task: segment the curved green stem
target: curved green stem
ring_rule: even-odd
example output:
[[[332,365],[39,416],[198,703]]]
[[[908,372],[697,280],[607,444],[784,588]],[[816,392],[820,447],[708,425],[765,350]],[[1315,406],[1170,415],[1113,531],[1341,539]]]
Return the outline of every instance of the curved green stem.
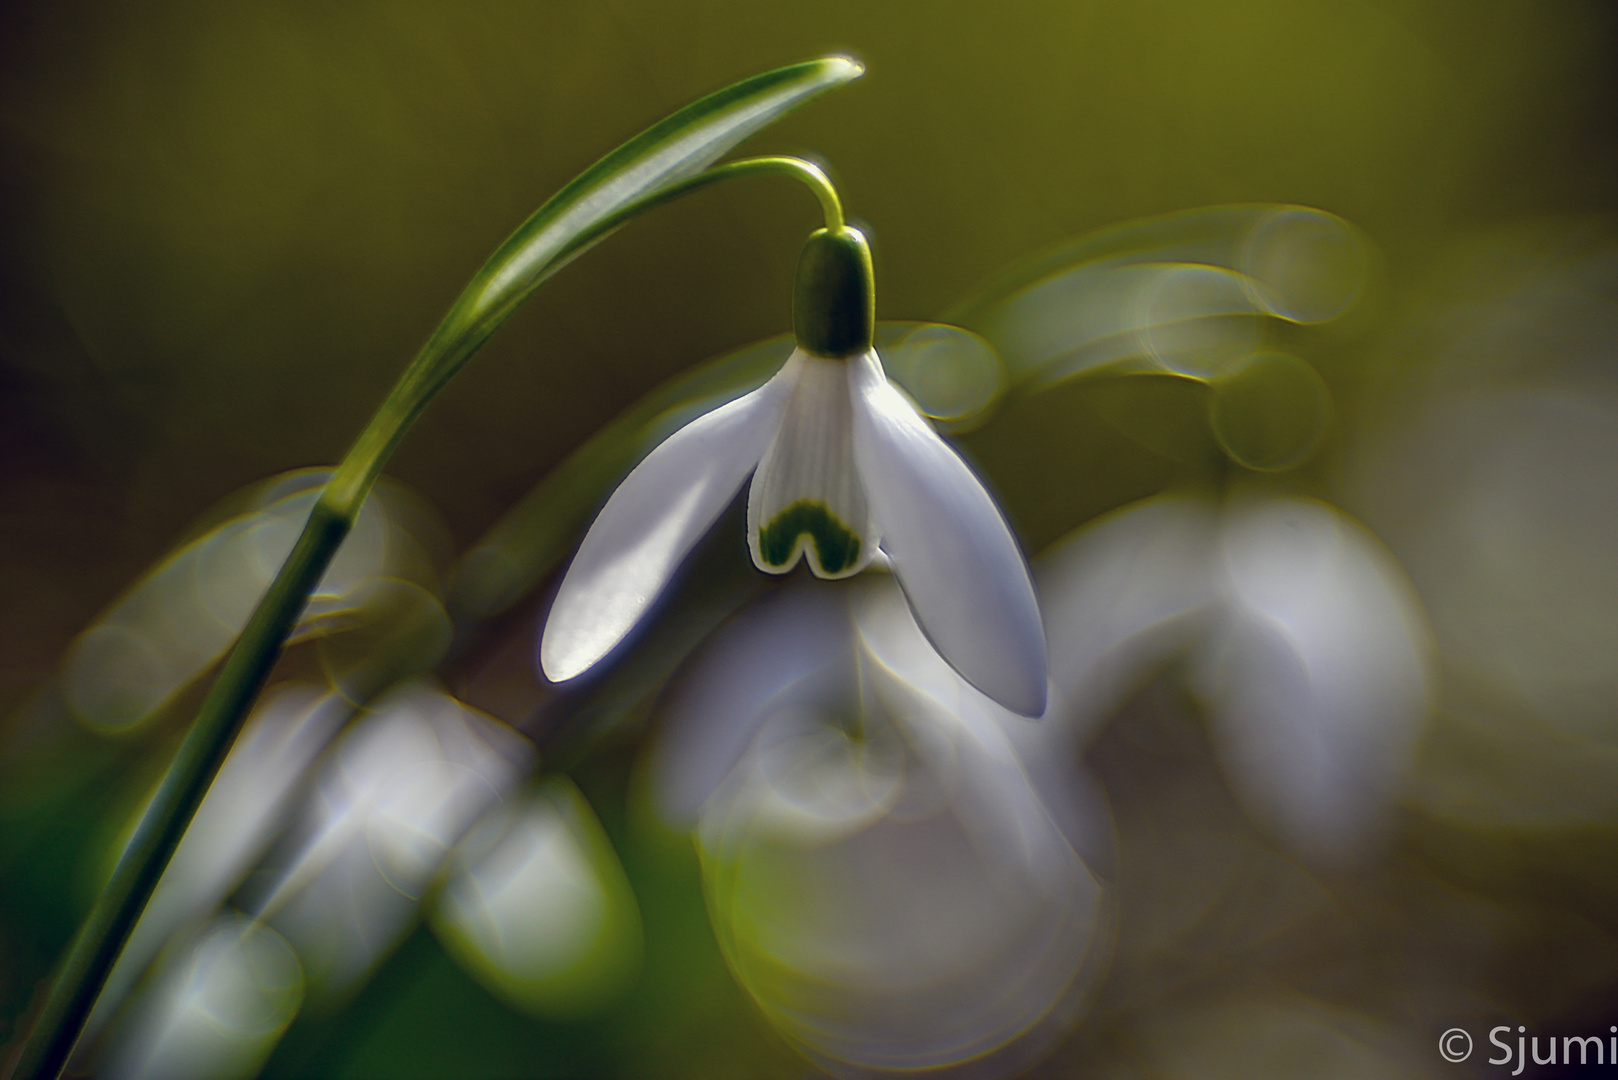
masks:
[[[833,183],[819,167],[809,161],[787,156],[765,156],[735,161],[714,167],[701,174],[664,189],[631,208],[635,212],[676,198],[724,180],[756,175],[782,175],[794,178],[810,188],[820,202],[827,231],[837,232],[844,227],[844,219],[841,201]],[[625,219],[633,214],[625,213]]]
[[[606,216],[561,250],[558,257],[559,263],[575,257],[641,213],[727,180],[763,175],[782,175],[798,180],[811,190],[820,202],[827,230],[836,233],[845,227],[840,199],[832,182],[819,167],[805,160],[786,156],[767,156],[739,160],[710,168],[704,172],[661,189]]]
[[[335,511],[353,515],[405,432],[435,394],[516,308],[515,303],[502,306],[497,316],[474,317],[468,310],[477,306],[469,301],[485,274],[481,272],[431,338],[414,359],[333,474],[321,498]],[[810,188],[819,201],[828,231],[836,232],[845,227],[841,201],[829,177],[815,164],[793,157],[767,156],[730,162],[660,188],[594,220],[557,249],[547,264],[532,275],[529,291],[617,229],[647,211],[727,180],[763,175],[789,176]]]
[[[517,229],[480,269],[389,394],[332,475],[285,564],[252,613],[104,890],[68,950],[12,1074],[25,1080],[54,1080],[64,1068],[109,974],[298,620],[394,448],[440,388],[546,278],[627,220],[653,207],[726,178],[763,173],[794,174],[814,188],[830,223],[842,224],[836,193],[820,169],[794,159],[763,158],[710,168],[713,161],[750,134],[816,94],[859,77],[864,68],[845,58],[833,57],[765,73],[710,95],[675,113],[619,147],[563,188]]]

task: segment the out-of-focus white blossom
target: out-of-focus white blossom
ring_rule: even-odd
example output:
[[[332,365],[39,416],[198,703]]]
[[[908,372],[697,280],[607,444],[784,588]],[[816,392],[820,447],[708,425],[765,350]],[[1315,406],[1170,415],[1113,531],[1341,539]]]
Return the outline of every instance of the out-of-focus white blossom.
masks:
[[[1235,499],[1227,509],[1220,537],[1222,611],[1195,658],[1197,684],[1209,707],[1216,747],[1248,812],[1298,850],[1319,859],[1352,858],[1363,844],[1379,834],[1413,760],[1418,737],[1433,700],[1429,637],[1423,612],[1397,563],[1363,527],[1328,505],[1309,499]]]
[[[1175,659],[1188,659],[1193,686],[1206,705],[1213,742],[1241,801],[1256,822],[1299,854],[1327,862],[1351,859],[1377,835],[1408,772],[1433,693],[1428,634],[1422,610],[1397,563],[1366,530],[1341,512],[1314,500],[1247,494],[1222,507],[1196,496],[1165,496],[1128,507],[1062,541],[1037,562],[1051,645],[1052,681],[1060,697],[1045,739],[1052,752],[1071,759],[1102,721],[1154,672]]]
[[[224,914],[212,921],[196,940],[177,943],[176,954],[155,983],[140,996],[137,1009],[119,1025],[98,1075],[114,1080],[241,1080],[255,1076],[303,1001],[303,975],[296,953],[276,931],[238,914]]]
[[[327,472],[306,469],[275,478],[253,491],[241,511],[183,546],[134,585],[77,638],[65,659],[61,678],[63,697],[80,721],[98,731],[127,731],[142,723],[209,669],[231,645],[288,555],[321,490]],[[432,594],[447,554],[443,526],[422,500],[395,484],[384,481],[365,503],[348,537],[314,591],[294,637],[320,636],[378,616],[398,622],[399,594],[407,591],[433,627],[416,670],[429,668],[448,644],[448,621]],[[371,693],[382,688],[378,679],[347,675]]]
[[[354,987],[409,930],[423,894],[466,829],[505,794],[533,760],[532,744],[505,726],[424,683],[405,684],[374,703],[372,713],[349,730],[326,754],[307,807],[259,882],[249,881],[250,909],[282,933],[303,958],[312,998],[338,998]]]
[[[853,589],[791,588],[746,612],[712,640],[668,701],[651,774],[654,799],[673,823],[695,827],[711,919],[732,970],[779,1031],[839,1075],[950,1067],[968,1075],[1005,1076],[1047,1048],[1106,953],[1105,890],[1044,805],[1002,725],[1029,725],[970,686],[932,651],[892,579],[877,579]]]
[[[639,975],[643,933],[635,898],[615,852],[585,798],[569,779],[554,776],[526,803],[497,806],[467,834],[452,858],[451,871],[429,918],[437,938],[473,977],[514,1005],[544,1018],[571,1019],[593,1015],[614,1004]]]
[[[123,949],[90,1015],[81,1045],[88,1049],[129,989],[168,940],[187,923],[210,915],[272,842],[288,816],[289,803],[307,769],[353,709],[336,694],[322,693],[311,684],[291,683],[272,692],[256,708],[219,771]]]
[[[976,329],[1001,353],[1015,380],[1042,386],[1106,368],[1166,371],[1206,378],[1226,372],[1264,349],[1264,322],[1321,323],[1337,318],[1355,302],[1366,284],[1369,247],[1358,231],[1342,219],[1316,209],[1278,204],[1248,204],[1186,211],[1101,231],[997,276],[983,292],[951,313],[949,320]]]

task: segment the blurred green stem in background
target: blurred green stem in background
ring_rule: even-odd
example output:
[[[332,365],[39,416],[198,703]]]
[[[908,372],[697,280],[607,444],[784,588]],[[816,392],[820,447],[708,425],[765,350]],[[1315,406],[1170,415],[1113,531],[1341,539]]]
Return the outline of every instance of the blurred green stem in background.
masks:
[[[660,204],[726,179],[759,174],[789,174],[805,182],[820,199],[828,228],[842,226],[841,203],[825,174],[807,162],[786,158],[750,159],[711,169],[713,162],[745,138],[816,95],[859,77],[864,69],[854,61],[833,57],[771,71],[733,85],[683,108],[617,148],[570,182],[515,231],[478,271],[341,462],[315,506],[291,554],[259,603],[238,639],[108,882],[75,938],[38,1015],[14,1074],[24,1080],[54,1080],[64,1068],[103,984],[264,684],[284,644],[393,450],[436,393],[533,291],[557,270],[629,219]]]

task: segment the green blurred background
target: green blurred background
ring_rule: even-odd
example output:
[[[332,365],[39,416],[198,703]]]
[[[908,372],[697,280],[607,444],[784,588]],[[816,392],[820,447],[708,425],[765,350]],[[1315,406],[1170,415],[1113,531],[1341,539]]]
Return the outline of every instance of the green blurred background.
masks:
[[[1610,4],[1519,0],[1102,0],[1042,3],[510,3],[7,3],[0,7],[0,716],[12,716],[49,675],[73,635],[218,498],[269,473],[335,461],[482,258],[552,191],[622,139],[692,98],[753,72],[835,51],[862,58],[869,74],[763,133],[749,149],[822,156],[875,241],[881,318],[930,318],[1007,262],[1112,222],[1223,202],[1276,201],[1323,207],[1362,227],[1380,251],[1376,282],[1360,311],[1315,353],[1346,417],[1376,413],[1379,382],[1330,361],[1403,305],[1443,251],[1478,230],[1526,217],[1609,214],[1618,208],[1618,16]],[[633,224],[559,275],[512,321],[428,411],[388,470],[435,503],[464,548],[556,461],[638,395],[694,361],[788,328],[792,267],[817,208],[803,192],[773,181],[725,186]],[[1057,453],[1072,424],[1055,410],[1034,408],[1023,425],[985,430],[976,448],[1035,550],[1088,517],[1174,480],[1174,467],[1121,443]],[[501,1013],[417,934],[391,966],[400,992],[363,997],[345,1022],[361,1033],[441,1026],[490,1055],[478,1068],[591,1071],[565,1049],[626,1030],[675,1032],[675,1021],[546,1034]],[[70,883],[106,809],[105,793],[50,837],[0,842],[11,892],[0,904],[0,1039],[77,915]],[[645,1041],[644,1055],[702,1076],[748,1075],[779,1057],[705,944],[662,993],[709,993],[736,1025],[707,1027],[724,1052]],[[669,874],[666,917],[644,898],[651,936],[660,918],[702,925],[691,869],[667,851],[624,852],[639,887]],[[353,1035],[350,1075],[444,1074],[418,1041],[389,1052]],[[1003,475],[997,461],[1049,452],[1050,467]],[[311,1054],[340,1022],[283,1049]]]

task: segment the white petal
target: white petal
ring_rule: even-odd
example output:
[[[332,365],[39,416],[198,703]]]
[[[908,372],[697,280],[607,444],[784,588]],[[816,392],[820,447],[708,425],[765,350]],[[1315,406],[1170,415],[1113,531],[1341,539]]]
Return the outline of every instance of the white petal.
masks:
[[[1009,709],[1029,717],[1042,714],[1046,703],[1046,653],[1043,627],[1026,564],[1002,514],[966,464],[888,382],[874,351],[852,361],[855,457],[896,574],[923,631],[951,666],[977,688]]]
[[[576,677],[597,663],[629,633],[667,584],[681,561],[731,500],[768,445],[792,388],[794,369],[791,363],[762,387],[691,422],[654,449],[620,484],[592,525],[565,576],[547,620],[540,645],[540,662],[546,677],[557,683]]]
[[[287,830],[288,843],[244,883],[236,898],[245,912],[284,935],[304,961],[310,997],[330,1003],[355,991],[413,927],[422,895],[437,878],[452,849],[475,821],[533,766],[533,745],[511,729],[449,696],[426,680],[411,680],[369,704],[365,715],[328,751]]]
[[[748,500],[748,538],[755,565],[766,572],[785,573],[805,555],[816,577],[841,578],[856,574],[871,562],[880,540],[856,469],[852,445],[849,362],[828,360],[796,350],[787,365],[798,370],[796,383],[777,432],[755,474]]]

